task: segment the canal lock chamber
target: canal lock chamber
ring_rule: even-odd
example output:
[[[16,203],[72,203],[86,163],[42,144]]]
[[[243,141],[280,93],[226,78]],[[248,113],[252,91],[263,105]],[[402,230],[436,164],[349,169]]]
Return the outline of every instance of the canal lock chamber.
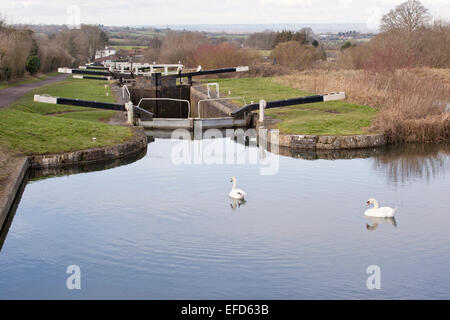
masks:
[[[238,118],[232,116],[232,112],[240,108],[237,104],[232,103],[232,99],[226,98],[218,98],[215,91],[209,94],[206,86],[200,83],[176,84],[177,77],[157,77],[153,76],[146,79],[138,78],[134,86],[129,88],[130,98],[134,105],[144,109],[153,113],[153,118],[147,118],[143,112],[140,119],[142,125],[146,128],[171,129],[182,128],[193,128],[195,122],[201,121],[204,128],[218,128],[220,129],[238,127],[250,127],[253,123],[251,114]]]

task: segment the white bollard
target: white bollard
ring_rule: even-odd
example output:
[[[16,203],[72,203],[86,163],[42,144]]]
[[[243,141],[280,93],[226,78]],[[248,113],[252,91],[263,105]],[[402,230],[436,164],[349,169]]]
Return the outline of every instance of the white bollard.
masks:
[[[125,104],[125,109],[126,107],[128,117],[127,120],[127,124],[130,125],[134,125],[134,113],[133,111],[134,107],[132,102],[130,101]]]
[[[262,125],[264,121],[264,109],[266,108],[267,102],[264,100],[260,100],[259,103],[259,121]]]

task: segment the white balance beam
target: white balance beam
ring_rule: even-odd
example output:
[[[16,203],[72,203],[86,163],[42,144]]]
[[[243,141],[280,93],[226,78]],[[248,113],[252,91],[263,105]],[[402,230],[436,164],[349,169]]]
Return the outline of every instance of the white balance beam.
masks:
[[[323,100],[324,102],[328,101],[343,100],[346,98],[345,93],[346,92],[336,92],[338,93],[334,93],[324,94],[323,96]]]
[[[34,101],[37,102],[48,103],[53,104],[57,104],[57,97],[53,97],[48,95],[34,95]]]
[[[239,66],[237,67],[236,68],[236,72],[244,72],[249,71],[249,67],[247,66]]]
[[[68,68],[58,68],[58,72],[61,73],[70,73],[68,74],[72,73],[72,69]]]

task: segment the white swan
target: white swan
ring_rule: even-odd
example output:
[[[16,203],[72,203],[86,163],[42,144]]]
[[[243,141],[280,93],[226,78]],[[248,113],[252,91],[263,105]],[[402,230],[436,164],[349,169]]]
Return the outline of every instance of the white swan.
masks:
[[[378,201],[372,198],[366,201],[368,207],[371,203],[372,205],[373,203],[374,207],[367,210],[363,213],[367,216],[376,217],[387,218],[392,217],[396,214],[397,208],[394,209],[389,207],[379,207]]]
[[[236,178],[234,177],[232,177],[230,181],[231,182],[233,182],[233,186],[232,189],[229,194],[230,197],[236,199],[244,199],[244,198],[246,194],[243,190],[239,189],[236,188]]]

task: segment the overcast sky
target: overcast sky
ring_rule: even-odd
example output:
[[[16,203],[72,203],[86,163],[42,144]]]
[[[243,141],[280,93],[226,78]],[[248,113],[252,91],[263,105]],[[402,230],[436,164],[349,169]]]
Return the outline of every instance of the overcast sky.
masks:
[[[34,23],[53,24],[82,23],[112,25],[163,25],[186,24],[241,24],[256,23],[260,24],[283,23],[364,23],[373,28],[378,24],[380,16],[404,1],[390,0],[241,0],[191,0],[187,1],[175,0],[80,0],[76,1],[68,0],[0,0],[0,13],[6,18],[8,23]],[[434,17],[450,20],[450,0],[423,0],[422,2]]]

